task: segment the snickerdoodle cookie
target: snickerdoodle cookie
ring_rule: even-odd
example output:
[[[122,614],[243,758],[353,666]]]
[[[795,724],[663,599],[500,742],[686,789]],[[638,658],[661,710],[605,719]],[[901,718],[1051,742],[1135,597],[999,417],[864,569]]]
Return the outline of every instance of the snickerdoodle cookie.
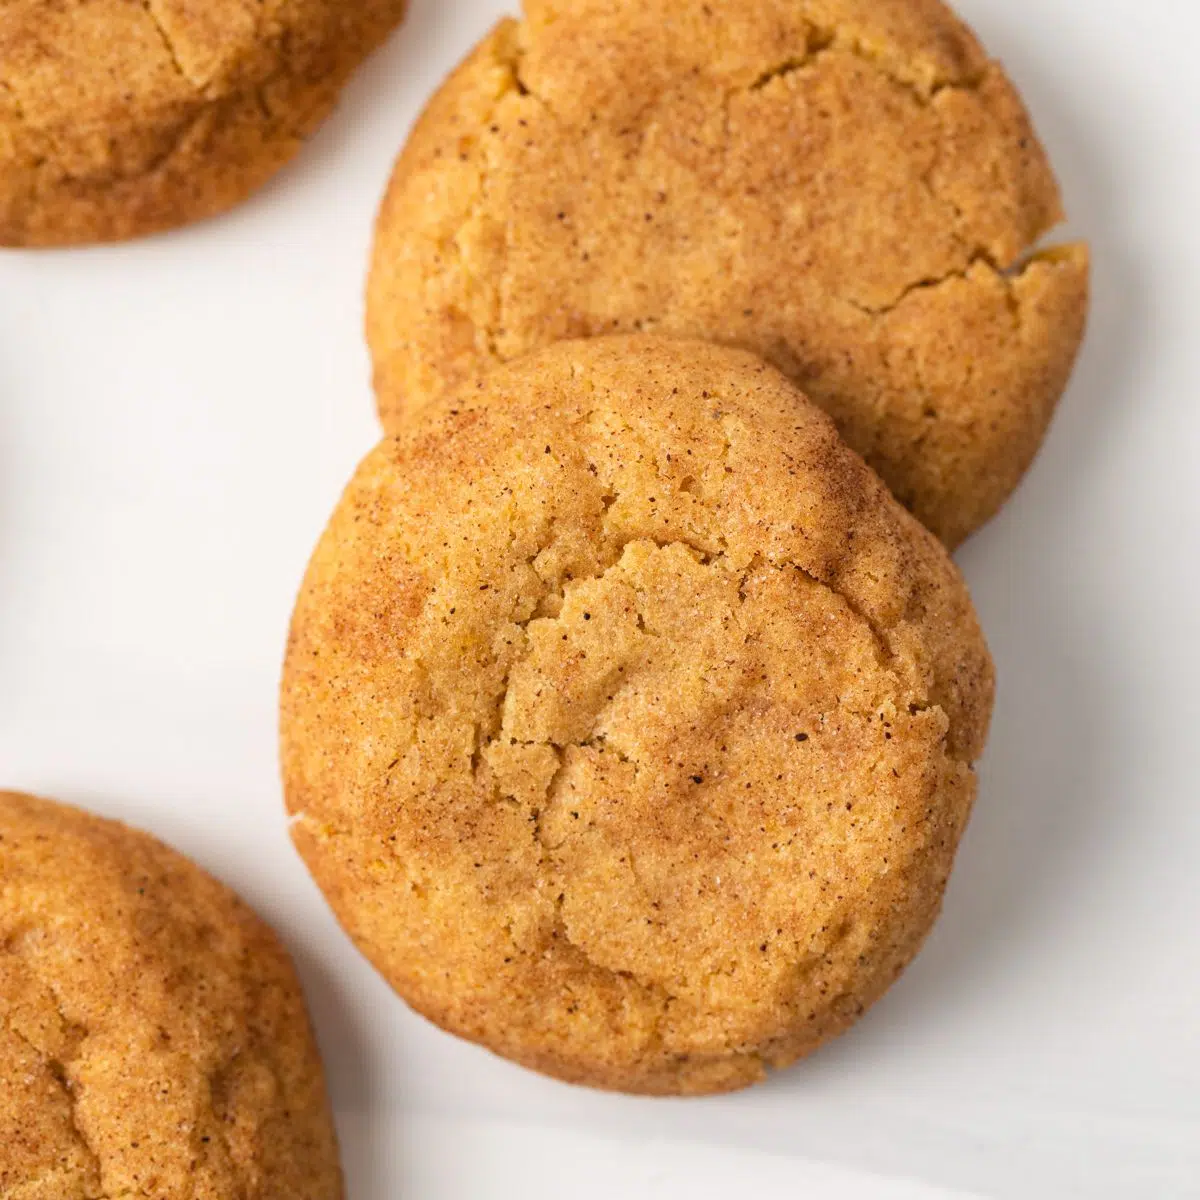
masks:
[[[0,793],[0,1195],[6,1200],[92,1200],[103,1197],[153,1197],[157,1200],[340,1200],[342,1189],[336,1144],[318,1056],[293,968],[272,932],[227,889],[155,839],[116,823],[29,796]]]
[[[87,0],[1,0],[0,5],[0,246],[60,245],[126,239],[180,225],[224,211],[247,196],[290,159],[332,107],[348,75],[404,15],[405,0]]]
[[[701,1093],[745,1086],[839,1033],[883,993],[918,949],[935,918],[977,784],[971,765],[983,748],[993,695],[990,659],[965,587],[942,546],[897,504],[824,416],[776,371],[747,353],[684,341],[621,338],[562,343],[503,368],[463,393],[440,417],[414,423],[366,458],[315,553],[294,617],[282,695],[283,767],[295,841],[350,935],[407,1001],[441,1026],[531,1067],[576,1082],[646,1093]]]
[[[1062,215],[1057,184],[1021,101],[1004,72],[939,0],[527,0],[525,21],[500,24],[434,98],[399,160],[379,221],[369,290],[368,326],[383,420],[390,429],[423,406],[440,404],[484,364],[508,361],[557,339],[636,330],[700,338],[754,350],[778,367],[834,418],[843,434],[925,524],[952,546],[986,521],[1014,490],[1041,443],[1080,346],[1087,308],[1088,256],[1083,246],[1033,251]]]

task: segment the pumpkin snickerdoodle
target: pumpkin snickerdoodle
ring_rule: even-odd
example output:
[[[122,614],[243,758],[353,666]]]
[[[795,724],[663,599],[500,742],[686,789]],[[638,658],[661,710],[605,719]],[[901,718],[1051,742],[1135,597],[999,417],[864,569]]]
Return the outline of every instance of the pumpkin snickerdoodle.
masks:
[[[847,1028],[898,977],[933,924],[972,801],[992,703],[992,665],[965,586],[941,544],[911,517],[789,381],[751,354],[680,340],[614,338],[559,344],[492,373],[428,419],[383,442],[357,472],[316,552],[296,609],[282,688],[282,759],[294,839],[347,931],[403,997],[436,1023],[528,1066],[574,1082],[637,1092],[697,1094],[746,1086]]]
[[[241,1197],[245,1200],[342,1200],[341,1172],[320,1063],[296,977],[276,937],[233,893],[145,833],[44,800],[0,792],[0,1197],[10,1200],[82,1200],[143,1196],[164,1200]]]
[[[1082,337],[1088,301],[1088,255],[1084,246],[1034,249],[1062,216],[1058,186],[1021,100],[1003,71],[940,0],[526,0],[524,21],[501,23],[435,96],[399,159],[380,215],[368,294],[368,327],[383,423],[391,429],[422,407],[441,404],[485,364],[508,361],[557,339],[639,331],[700,338],[753,350],[776,365],[834,418],[843,434],[925,524],[952,547],[989,519],[1010,495],[1035,457],[1070,374]]]
[[[295,155],[307,137],[333,107],[346,78],[403,17],[405,0],[82,0],[4,0],[0,5],[0,246],[43,246],[122,240],[182,225],[223,211],[245,198]]]

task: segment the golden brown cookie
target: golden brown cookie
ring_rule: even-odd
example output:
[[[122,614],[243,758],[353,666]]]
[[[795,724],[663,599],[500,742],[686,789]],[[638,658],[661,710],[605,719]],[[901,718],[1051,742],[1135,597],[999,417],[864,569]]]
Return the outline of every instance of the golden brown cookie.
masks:
[[[382,419],[390,430],[419,408],[441,403],[485,364],[508,361],[554,340],[633,330],[699,338],[754,350],[782,370],[835,419],[843,434],[927,526],[953,546],[993,515],[1015,488],[1038,450],[1080,346],[1087,310],[1088,256],[1082,245],[1032,252],[1062,215],[1058,187],[1019,96],[969,31],[936,0],[529,0],[524,21],[501,23],[434,98],[401,156],[379,218],[368,296],[368,320]]]
[[[704,1093],[746,1086],[843,1030],[882,994],[916,952],[933,922],[977,785],[971,765],[983,748],[992,702],[992,666],[965,587],[947,555],[787,380],[752,355],[699,343],[634,338],[562,343],[504,368],[464,392],[447,411],[384,442],[360,467],[314,556],[295,614],[282,693],[283,765],[295,841],[350,935],[404,998],[440,1026],[529,1066],[574,1082],[645,1093]]]
[[[318,1055],[293,967],[272,932],[232,893],[178,854],[143,833],[48,801],[0,792],[0,1196],[7,1200],[91,1200],[154,1196],[154,1200],[341,1200],[342,1190],[336,1143]]]
[[[307,137],[331,110],[348,75],[403,17],[405,0],[5,0],[0,3],[0,246],[40,246],[123,240],[181,225],[222,212],[245,198],[295,155]]]

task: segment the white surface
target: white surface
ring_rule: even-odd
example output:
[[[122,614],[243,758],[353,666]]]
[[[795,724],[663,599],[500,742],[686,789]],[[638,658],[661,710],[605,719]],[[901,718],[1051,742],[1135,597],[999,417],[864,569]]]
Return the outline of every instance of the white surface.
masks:
[[[309,983],[346,1144],[352,1200],[461,1200],[516,1195],[919,1197],[919,1189],[844,1176],[842,1168],[1000,1197],[1200,1197],[1200,794],[1193,761],[1200,732],[1200,335],[1200,73],[1193,62],[1200,14],[1190,0],[962,0],[962,9],[1023,86],[1062,175],[1075,226],[1095,242],[1097,297],[1090,345],[1045,454],[1015,504],[961,554],[1000,665],[1001,697],[981,798],[941,924],[922,959],[856,1032],[799,1068],[733,1099],[656,1103],[589,1094],[541,1080],[437,1033],[404,1010],[340,936],[287,842],[275,766],[275,686],[288,612],[308,551],[354,463],[375,439],[359,303],[371,218],[396,148],[431,87],[504,6],[497,0],[416,0],[410,22],[352,86],[342,110],[293,169],[241,211],[205,227],[126,248],[42,255],[0,254],[0,785],[53,794],[138,823],[169,839],[240,889],[286,933]]]

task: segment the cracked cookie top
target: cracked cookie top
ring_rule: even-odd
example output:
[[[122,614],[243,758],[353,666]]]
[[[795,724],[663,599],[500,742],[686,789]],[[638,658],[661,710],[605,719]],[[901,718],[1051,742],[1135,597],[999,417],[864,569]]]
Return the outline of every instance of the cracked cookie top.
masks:
[[[140,1197],[168,1200],[226,1196],[251,1200],[340,1200],[342,1191],[336,1144],[320,1065],[297,980],[277,938],[233,894],[179,855],[143,833],[47,801],[0,792],[0,1199],[5,1200],[99,1200]]]
[[[382,419],[390,429],[423,407],[440,405],[481,368],[560,339],[638,330],[750,348],[781,369],[834,418],[844,435],[926,525],[952,546],[995,514],[1035,456],[1073,365],[1085,324],[1089,267],[1085,248],[1034,249],[1062,216],[1058,188],[1023,106],[1005,73],[937,0],[529,0],[524,21],[501,23],[434,98],[400,158],[379,218],[368,296],[368,320]]]
[[[437,1023],[527,1065],[572,1081],[640,1092],[697,1093],[745,1086],[842,1030],[892,983],[931,927],[971,803],[992,702],[992,665],[964,585],[942,546],[897,504],[819,411],[775,370],[748,354],[700,343],[637,337],[562,343],[495,372],[433,417],[383,443],[360,467],[315,554],[295,614],[282,691],[283,767],[295,841],[348,931],[403,997]]]
[[[60,245],[132,238],[210,216],[240,201],[292,157],[333,104],[346,77],[402,17],[407,0],[89,0],[0,0],[0,246]]]

